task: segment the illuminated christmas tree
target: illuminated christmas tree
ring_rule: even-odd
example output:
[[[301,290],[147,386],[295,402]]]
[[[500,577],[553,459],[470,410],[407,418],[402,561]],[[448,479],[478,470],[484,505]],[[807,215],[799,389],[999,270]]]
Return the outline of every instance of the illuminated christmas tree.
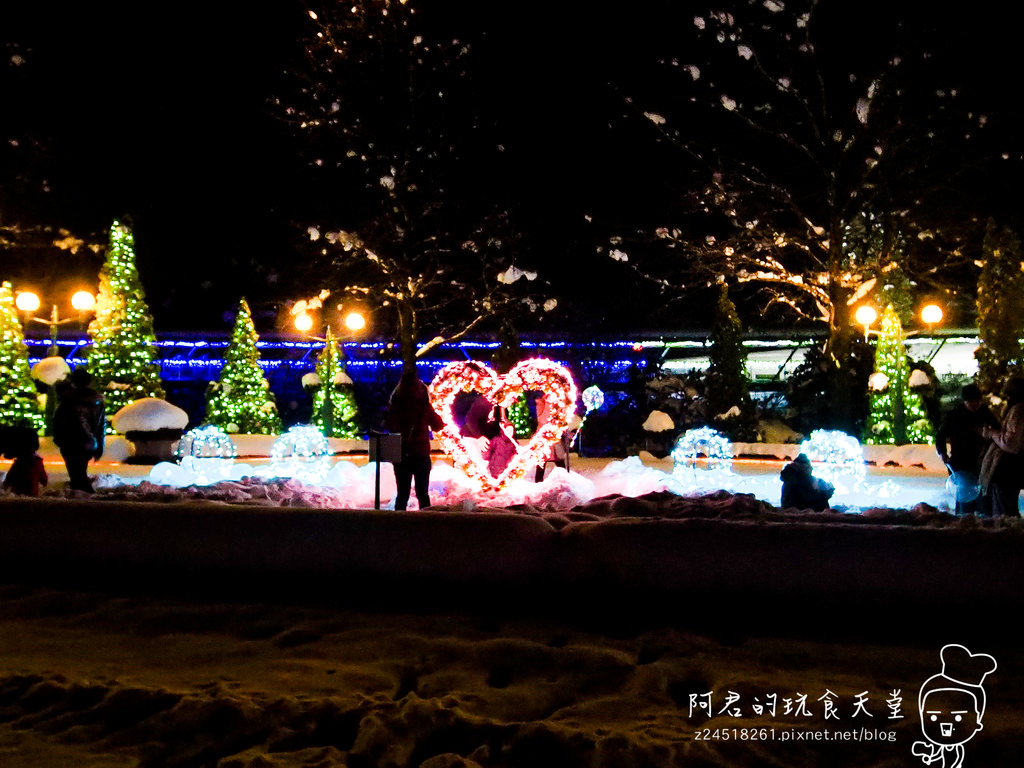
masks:
[[[269,385],[259,365],[258,338],[248,304],[243,297],[240,302],[230,343],[225,354],[225,363],[218,382],[211,382],[207,399],[205,423],[220,427],[227,433],[262,434],[275,434],[281,432],[281,424],[273,398],[269,390]]]
[[[30,427],[38,431],[44,427],[44,419],[34,383],[31,377],[23,331],[15,305],[12,287],[8,281],[0,284],[0,425],[9,426]]]
[[[535,421],[531,415],[526,397],[520,397],[513,402],[506,410],[506,416],[513,428],[515,439],[528,438],[532,436],[536,429]]]
[[[870,395],[870,408],[865,433],[865,442],[869,444],[887,444],[930,443],[933,430],[927,415],[922,398],[909,387],[910,372],[904,344],[905,339],[901,322],[893,307],[889,305],[884,312],[875,353],[875,371],[869,379]]]
[[[355,438],[359,432],[357,422],[358,413],[355,401],[352,380],[344,370],[342,354],[337,341],[328,327],[324,348],[317,359],[316,374],[319,381],[313,403],[314,425],[318,427],[325,436],[343,438]]]
[[[107,260],[100,272],[99,294],[96,299],[96,317],[89,325],[89,338],[93,340],[89,352],[89,372],[93,375],[94,385],[106,401],[108,414],[114,414],[128,404],[146,397],[164,397],[164,391],[160,379],[160,367],[156,360],[156,337],[153,331],[153,323],[135,264],[135,239],[127,226],[116,221],[110,226],[110,246],[107,251]]]

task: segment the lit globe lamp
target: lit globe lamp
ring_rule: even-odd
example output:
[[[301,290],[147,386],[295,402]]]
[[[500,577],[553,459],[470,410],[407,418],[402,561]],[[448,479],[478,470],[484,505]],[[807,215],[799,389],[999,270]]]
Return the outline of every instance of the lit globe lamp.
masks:
[[[59,326],[69,322],[73,322],[76,318],[60,318],[58,305],[53,303],[49,319],[31,315],[41,307],[41,301],[38,295],[30,291],[24,291],[17,294],[15,304],[18,310],[30,316],[29,320],[49,326],[51,343],[48,352],[48,356],[58,356],[57,339]],[[83,318],[85,313],[93,311],[96,303],[95,297],[90,291],[80,290],[71,295],[71,305],[79,314],[79,319]]]
[[[869,340],[870,326],[877,320],[878,314],[874,307],[867,305],[861,305],[855,312],[855,321],[864,328],[865,343]]]
[[[933,303],[923,307],[920,313],[921,320],[928,326],[930,334],[934,331],[934,326],[942,321],[944,314],[942,308]]]
[[[323,342],[324,346],[317,361],[315,373],[303,376],[303,388],[313,393],[313,422],[329,437],[355,437],[354,416],[355,402],[350,389],[352,381],[345,370],[344,346],[340,343],[346,338],[350,339],[365,329],[367,323],[362,313],[351,309],[346,313],[341,303],[332,309],[332,317],[340,319],[340,334],[335,332],[325,314],[324,300],[329,296],[329,291],[324,291],[312,299],[296,302],[291,309],[294,327],[310,339]],[[314,331],[322,327],[326,330],[324,336],[314,335]]]

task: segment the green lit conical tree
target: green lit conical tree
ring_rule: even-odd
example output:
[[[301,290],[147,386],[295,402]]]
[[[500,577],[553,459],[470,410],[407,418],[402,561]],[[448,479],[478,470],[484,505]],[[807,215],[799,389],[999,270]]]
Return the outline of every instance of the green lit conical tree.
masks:
[[[112,414],[133,401],[147,397],[164,397],[159,371],[153,326],[135,262],[134,239],[130,228],[115,220],[110,228],[110,242],[104,266],[101,270],[95,316],[88,329],[92,344],[88,356],[88,369],[94,378],[94,386],[103,394],[108,414]]]
[[[507,409],[506,415],[513,428],[515,439],[528,438],[532,436],[536,428],[534,421],[530,413],[526,397],[519,397]]]
[[[901,321],[893,307],[889,305],[884,312],[875,353],[875,371],[870,380],[870,408],[865,433],[865,443],[878,445],[887,444],[929,443],[933,432],[922,398],[909,387],[910,372],[904,344],[905,340]]]
[[[705,376],[705,388],[708,411],[707,415],[713,426],[729,436],[732,440],[751,441],[756,439],[756,411],[749,393],[748,377],[746,365],[747,354],[743,342],[743,329],[734,304],[729,295],[726,283],[722,282],[719,286],[719,296],[715,311],[713,328],[711,334],[710,364]]]
[[[240,302],[230,343],[225,354],[225,363],[218,382],[212,382],[208,391],[205,422],[217,426],[230,433],[257,434],[274,434],[281,431],[281,424],[269,385],[259,365],[258,338],[248,304],[244,298]]]
[[[16,309],[12,287],[8,281],[0,284],[0,425],[9,426],[29,427],[39,431],[44,427],[44,419],[34,383],[31,377],[23,331]]]
[[[324,348],[319,356],[316,368],[316,373],[320,383],[314,397],[313,407],[314,423],[325,436],[343,438],[355,438],[358,434],[357,420],[358,416],[352,383],[344,369],[342,361],[342,354],[337,341],[328,327]]]

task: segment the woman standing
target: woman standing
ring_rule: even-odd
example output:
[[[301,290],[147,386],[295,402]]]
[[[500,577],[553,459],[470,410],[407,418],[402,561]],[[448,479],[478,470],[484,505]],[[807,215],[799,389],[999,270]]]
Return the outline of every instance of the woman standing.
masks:
[[[417,376],[415,366],[407,365],[404,369],[399,383],[391,395],[386,421],[388,429],[401,434],[402,446],[402,459],[394,464],[397,492],[394,510],[406,510],[414,478],[416,494],[420,510],[431,505],[428,490],[431,465],[430,454],[430,431],[443,428],[443,420],[431,407],[427,387]]]
[[[1002,392],[1008,405],[999,428],[983,426],[982,435],[992,440],[992,445],[988,448],[982,463],[980,483],[986,494],[988,512],[993,515],[1019,517],[1019,496],[1024,484],[1024,377],[1015,377],[1007,380]]]

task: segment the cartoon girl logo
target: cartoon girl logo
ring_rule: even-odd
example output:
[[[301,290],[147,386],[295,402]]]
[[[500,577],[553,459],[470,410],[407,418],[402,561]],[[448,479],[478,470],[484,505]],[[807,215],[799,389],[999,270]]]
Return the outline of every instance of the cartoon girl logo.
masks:
[[[981,730],[986,701],[985,692],[982,686],[985,677],[997,668],[994,657],[986,654],[973,654],[963,645],[950,644],[943,647],[940,653],[942,671],[928,679],[921,687],[918,701],[923,734],[927,741],[916,741],[912,746],[912,754],[921,758],[925,765],[935,764],[947,768],[963,768],[965,755],[964,744]]]

